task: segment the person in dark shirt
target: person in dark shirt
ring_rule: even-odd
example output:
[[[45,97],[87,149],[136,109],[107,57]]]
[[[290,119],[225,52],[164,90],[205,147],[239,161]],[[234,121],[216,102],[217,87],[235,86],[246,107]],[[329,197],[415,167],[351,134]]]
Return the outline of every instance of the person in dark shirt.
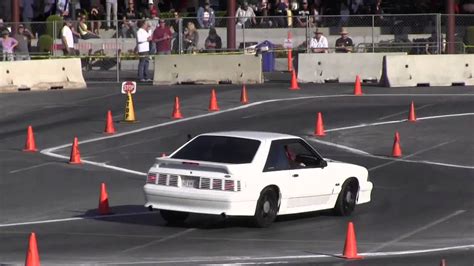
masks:
[[[302,5],[297,12],[296,17],[295,26],[300,27],[306,27],[308,20],[309,22],[309,26],[312,27],[314,26],[313,20],[313,16],[314,14],[310,8],[308,2],[308,0],[302,0]]]
[[[215,28],[213,27],[211,27],[209,31],[209,34],[205,41],[205,49],[208,51],[212,52],[220,50],[222,47],[222,41],[220,37],[217,33]]]
[[[340,33],[341,37],[337,39],[335,43],[336,49],[336,53],[348,53],[352,52],[353,48],[353,43],[352,39],[348,36],[348,33],[346,29],[344,28],[342,28]]]

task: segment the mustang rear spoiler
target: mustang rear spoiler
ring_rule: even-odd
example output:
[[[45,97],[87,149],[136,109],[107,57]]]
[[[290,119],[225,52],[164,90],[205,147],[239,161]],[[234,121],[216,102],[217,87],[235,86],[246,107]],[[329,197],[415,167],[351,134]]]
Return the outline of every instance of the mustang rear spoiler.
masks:
[[[231,174],[231,167],[225,164],[209,162],[198,161],[190,160],[175,159],[169,158],[158,157],[155,162],[161,167],[171,168],[178,169],[195,170],[208,171],[217,172],[227,174]]]

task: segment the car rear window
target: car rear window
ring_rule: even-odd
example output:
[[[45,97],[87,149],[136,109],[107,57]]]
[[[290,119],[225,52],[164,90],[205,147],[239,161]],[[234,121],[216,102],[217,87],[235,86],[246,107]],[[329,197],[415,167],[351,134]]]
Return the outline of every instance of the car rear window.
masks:
[[[214,136],[201,136],[196,138],[185,146],[171,157],[177,159],[194,160],[224,163],[236,164],[251,163],[257,151],[261,141],[236,137]]]

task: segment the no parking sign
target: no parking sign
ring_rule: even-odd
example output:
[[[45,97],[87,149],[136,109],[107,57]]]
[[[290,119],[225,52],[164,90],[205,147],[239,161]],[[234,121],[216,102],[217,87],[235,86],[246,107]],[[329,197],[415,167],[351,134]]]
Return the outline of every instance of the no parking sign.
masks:
[[[131,94],[135,94],[136,90],[136,82],[130,81],[126,81],[122,83],[121,92],[122,94],[126,94],[130,93]]]

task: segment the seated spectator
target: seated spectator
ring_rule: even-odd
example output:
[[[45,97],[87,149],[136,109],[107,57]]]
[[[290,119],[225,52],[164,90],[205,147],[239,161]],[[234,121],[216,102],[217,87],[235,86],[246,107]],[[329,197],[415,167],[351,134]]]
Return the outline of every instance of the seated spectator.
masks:
[[[311,52],[316,53],[327,53],[328,51],[328,41],[327,39],[323,34],[320,29],[316,29],[314,33],[315,35],[311,40],[310,44],[310,48]]]
[[[286,27],[288,26],[286,17],[287,17],[288,6],[285,2],[280,0],[276,0],[276,2],[273,11],[274,15],[276,16],[275,21],[275,26],[278,27]]]
[[[313,18],[313,10],[309,7],[308,0],[303,0],[302,5],[298,11],[297,12],[295,21],[294,26],[299,27],[306,27],[308,22],[310,27],[314,27]]]
[[[100,38],[99,36],[88,30],[88,27],[86,21],[86,15],[82,14],[79,19],[79,23],[78,27],[81,38],[85,40],[93,38]]]
[[[122,28],[121,29],[122,37],[125,38],[136,38],[136,33],[138,29],[136,23],[137,16],[136,14],[136,10],[133,1],[131,1],[128,6],[126,10],[126,12],[123,18]]]
[[[213,52],[222,48],[222,41],[220,37],[217,33],[215,28],[213,27],[212,26],[209,30],[209,34],[205,41],[205,49],[208,51]]]
[[[161,19],[159,21],[159,26],[153,31],[152,40],[156,45],[156,48],[157,54],[163,55],[164,54],[171,54],[171,43],[172,33],[169,27],[166,25],[165,20]]]
[[[247,2],[244,2],[241,8],[240,5],[236,12],[237,21],[237,25],[240,27],[250,28],[251,26],[256,25],[256,17],[254,12],[252,8],[250,7],[249,6]]]
[[[16,61],[17,60],[30,60],[29,50],[28,48],[30,41],[30,40],[34,38],[33,34],[27,29],[26,30],[23,24],[19,24],[17,31],[17,33],[13,37],[17,40],[18,44],[15,48]]]
[[[143,10],[143,17],[146,18],[150,19],[154,18],[158,18],[159,16],[159,11],[157,7],[157,6],[154,5],[154,1],[152,0],[148,0],[148,6],[147,8]]]
[[[197,50],[197,46],[199,38],[198,32],[197,31],[193,22],[188,22],[187,26],[184,32],[184,36],[183,45],[184,50],[188,52],[189,53],[193,53]]]
[[[14,54],[13,52],[15,48],[18,44],[17,40],[9,36],[10,33],[8,29],[4,29],[1,33],[2,36],[0,40],[0,45],[2,48],[3,61],[14,61]]]
[[[91,29],[92,32],[97,35],[99,34],[100,20],[102,20],[104,11],[103,7],[100,2],[100,0],[93,0],[91,2],[91,6],[90,15],[89,17],[92,22]]]
[[[215,24],[215,15],[214,11],[210,6],[210,1],[206,0],[204,6],[205,7],[199,7],[197,14],[197,18],[200,28],[206,28],[206,29],[214,26]]]
[[[342,28],[340,33],[341,37],[337,39],[335,43],[336,49],[336,53],[348,53],[352,52],[353,48],[353,42],[351,38],[349,36],[348,38],[348,33],[346,29],[344,28]]]

